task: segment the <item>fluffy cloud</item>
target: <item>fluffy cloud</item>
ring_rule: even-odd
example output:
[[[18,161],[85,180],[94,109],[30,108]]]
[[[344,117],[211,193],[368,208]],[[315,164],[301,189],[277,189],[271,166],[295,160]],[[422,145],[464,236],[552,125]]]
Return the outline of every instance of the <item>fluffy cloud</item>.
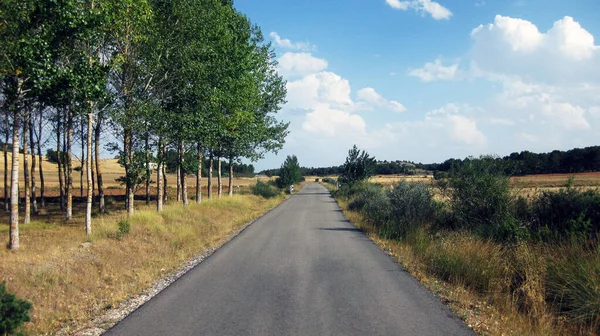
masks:
[[[291,40],[282,38],[277,32],[271,32],[269,36],[273,39],[276,45],[282,48],[293,50],[305,51],[309,51],[314,49],[314,46],[306,42],[292,42]]]
[[[395,112],[403,112],[407,109],[400,103],[396,101],[391,101],[386,99],[378,93],[372,88],[365,88],[357,92],[358,99],[379,108]]]
[[[324,103],[329,104],[337,108],[349,107],[354,104],[350,97],[351,89],[349,81],[336,74],[331,72],[321,72],[307,75],[297,80],[288,82],[287,87],[288,93],[287,97],[288,103],[286,107],[300,109],[315,109],[319,104]]]
[[[568,103],[555,103],[553,104],[547,104],[543,106],[542,113],[562,127],[567,130],[588,130],[592,127],[585,117],[586,111],[579,106],[574,106]]]
[[[506,17],[498,15],[492,24],[482,25],[474,29],[471,34],[473,44],[469,56],[479,67],[487,72],[518,76],[548,83],[575,83],[583,81],[596,81],[600,73],[600,48],[595,45],[593,36],[571,17],[567,16],[555,22],[552,28],[543,34],[533,23],[521,19]]]
[[[278,72],[285,77],[297,77],[315,73],[327,69],[328,63],[326,60],[314,57],[309,53],[296,53],[288,52],[281,56],[278,61],[279,61]]]
[[[329,137],[334,137],[342,134],[346,136],[353,135],[357,135],[361,136],[366,134],[366,125],[364,120],[358,115],[350,113],[346,111],[338,110],[332,108],[327,104],[319,104],[314,110],[306,115],[306,118],[302,125],[302,129],[307,132]]]
[[[407,10],[412,9],[420,13],[426,13],[430,15],[437,20],[445,19],[449,19],[453,15],[451,11],[438,3],[430,0],[412,0],[408,1],[394,0],[386,0],[387,4],[394,9],[406,11]]]
[[[467,105],[448,104],[440,108],[429,111],[422,120],[400,122],[387,124],[384,129],[379,131],[389,134],[394,138],[391,142],[394,146],[428,148],[446,151],[452,148],[454,156],[459,154],[463,156],[472,155],[476,155],[486,148],[488,144],[488,139],[479,128],[476,118],[470,115],[478,111]]]
[[[419,77],[423,82],[428,82],[440,80],[453,80],[458,79],[459,73],[458,69],[459,65],[457,64],[446,66],[442,65],[442,60],[439,58],[433,62],[427,63],[422,68],[411,70],[409,73],[410,76]]]

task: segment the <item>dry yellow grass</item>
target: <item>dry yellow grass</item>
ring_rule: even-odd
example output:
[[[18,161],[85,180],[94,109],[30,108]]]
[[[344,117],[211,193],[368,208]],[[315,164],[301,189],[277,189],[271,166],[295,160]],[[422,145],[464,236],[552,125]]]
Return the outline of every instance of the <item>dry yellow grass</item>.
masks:
[[[34,222],[28,225],[21,225],[21,250],[14,252],[0,248],[0,281],[6,281],[8,290],[33,303],[33,321],[25,326],[25,331],[34,334],[47,334],[66,327],[73,331],[92,317],[117,304],[126,298],[146,288],[156,279],[175,269],[192,256],[208,248],[218,245],[223,239],[280,202],[282,197],[268,200],[251,195],[237,195],[232,198],[226,197],[184,207],[177,205],[168,205],[162,213],[156,213],[153,208],[138,210],[130,220],[131,232],[121,237],[117,236],[118,222],[125,219],[124,212],[119,212],[93,219],[92,247],[81,249],[80,244],[87,240],[84,232],[83,218],[77,217],[68,226],[50,223]],[[0,234],[8,236],[6,225],[0,225]]]
[[[402,241],[383,239],[377,234],[375,229],[366,222],[360,213],[348,210],[346,202],[337,200],[345,215],[354,225],[361,229],[383,250],[394,258],[425,286],[438,296],[470,327],[480,334],[487,335],[559,335],[592,334],[589,329],[568,325],[546,306],[544,294],[544,281],[546,273],[546,259],[549,255],[563,253],[547,247],[523,244],[507,250],[498,244],[473,237],[457,234],[450,234],[432,238],[423,229]],[[440,271],[431,268],[448,263],[452,269],[449,279],[442,279]],[[515,272],[522,274],[521,283],[514,283],[510,275]],[[462,266],[462,272],[467,272],[461,278],[461,271],[457,271],[456,266]],[[464,264],[454,266],[453,261]]]
[[[113,194],[124,194],[124,187],[116,180],[125,174],[124,168],[118,163],[116,159],[101,159],[100,163],[103,175],[104,184],[108,195]],[[59,183],[57,164],[52,163],[46,160],[45,156],[37,156],[39,161],[41,157],[43,167],[46,190],[46,195],[53,196],[57,196]],[[256,178],[236,177],[234,172],[234,186],[246,187],[255,183]],[[79,197],[80,177],[80,173],[77,171],[73,171],[73,181],[74,195]],[[20,190],[24,191],[23,159],[23,155],[20,153],[20,171],[19,178]],[[195,187],[196,181],[195,177],[190,176],[187,178],[188,188],[188,192],[193,192]],[[167,174],[168,182],[170,186],[175,186],[176,174]],[[4,156],[0,154],[0,176],[4,175]],[[206,191],[208,180],[203,176],[201,184],[202,188]],[[36,164],[36,177],[38,189],[40,185],[39,178],[39,169]],[[81,162],[75,158],[73,162],[74,167],[81,166]],[[228,178],[223,179],[225,193],[227,190]],[[153,177],[152,187],[155,188],[156,173]],[[9,176],[10,174],[10,165],[12,156],[9,152]],[[216,176],[213,183],[216,187]],[[263,180],[273,178],[263,177]],[[84,175],[84,189],[86,181]],[[31,166],[31,156],[29,160]]]

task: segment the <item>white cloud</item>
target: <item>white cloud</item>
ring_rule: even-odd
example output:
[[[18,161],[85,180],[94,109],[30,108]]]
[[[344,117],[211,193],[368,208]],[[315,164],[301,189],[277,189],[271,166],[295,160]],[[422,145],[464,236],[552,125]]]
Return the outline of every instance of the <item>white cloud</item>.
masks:
[[[600,107],[598,106],[592,106],[588,111],[589,113],[593,118],[600,119]]]
[[[336,74],[329,72],[319,72],[321,73],[311,74],[294,81],[289,81],[287,84],[288,93],[287,98],[288,102],[287,106],[290,108],[309,109],[313,109],[318,105],[322,103],[326,103],[338,108],[352,106],[354,103],[350,97],[351,89],[349,81]]]
[[[429,0],[412,0],[408,1],[394,0],[386,0],[386,3],[392,8],[405,11],[409,9],[412,9],[420,13],[426,13],[430,15],[437,20],[445,19],[449,19],[453,15],[451,11],[445,7],[436,2]]]
[[[483,146],[486,142],[486,138],[482,132],[478,129],[475,121],[464,116],[458,115],[451,115],[447,117],[450,125],[451,134],[451,138],[460,143],[463,143],[467,145],[479,146]]]
[[[539,141],[539,137],[535,135],[523,132],[521,133],[520,133],[516,136],[519,141],[521,141],[532,144],[533,143],[538,143]]]
[[[365,88],[357,92],[358,99],[363,101],[376,107],[395,112],[402,112],[406,111],[405,106],[400,103],[396,101],[391,101],[386,99],[378,93],[372,88]]]
[[[592,127],[585,117],[585,110],[579,106],[574,106],[568,103],[552,103],[544,106],[543,109],[543,114],[550,118],[558,125],[567,130],[588,130]]]
[[[410,76],[419,77],[423,82],[428,82],[440,80],[455,80],[459,78],[458,64],[448,66],[444,66],[441,59],[439,58],[433,62],[427,63],[422,68],[411,70],[409,73]]]
[[[282,48],[293,50],[305,51],[309,51],[315,49],[310,43],[304,42],[292,42],[291,40],[282,38],[277,32],[271,32],[269,36],[274,40],[276,45]]]
[[[342,134],[347,135],[366,135],[366,122],[358,115],[349,113],[349,112],[331,108],[328,104],[319,104],[313,111],[307,114],[305,120],[302,125],[302,129],[307,132],[332,137]]]
[[[451,147],[458,148],[464,152],[470,154],[469,150],[481,150],[487,147],[488,142],[487,138],[478,127],[476,119],[468,115],[479,110],[473,108],[468,105],[461,105],[450,103],[440,108],[429,111],[423,120],[401,122],[387,125],[386,129],[396,135],[396,143],[410,146],[425,145],[425,147],[438,148],[438,149]]]
[[[492,118],[489,120],[490,124],[494,125],[511,126],[515,125],[515,122],[509,119],[499,118]]]
[[[472,31],[471,35],[473,43],[469,56],[479,68],[488,73],[492,73],[518,76],[534,81],[543,81],[549,83],[576,83],[586,81],[595,82],[600,76],[600,47],[595,45],[593,36],[571,17],[567,16],[555,22],[552,28],[543,33],[532,23],[521,19],[506,17],[498,15],[492,24],[479,26]]]
[[[297,77],[317,73],[328,68],[328,63],[326,60],[314,57],[309,53],[297,53],[287,52],[279,58],[278,72],[285,77]]]

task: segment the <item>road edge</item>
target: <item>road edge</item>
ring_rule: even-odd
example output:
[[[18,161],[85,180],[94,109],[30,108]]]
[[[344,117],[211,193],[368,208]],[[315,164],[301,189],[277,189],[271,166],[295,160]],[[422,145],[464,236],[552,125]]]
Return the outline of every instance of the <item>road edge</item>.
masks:
[[[103,334],[142,306],[179,279],[211,256],[220,249],[228,244],[254,223],[279,207],[289,200],[294,194],[285,197],[281,202],[269,209],[258,217],[245,224],[240,228],[222,239],[217,245],[200,252],[181,264],[182,265],[164,277],[156,280],[151,286],[139,293],[129,297],[119,304],[117,308],[112,308],[106,312],[94,318],[86,325],[72,332],[68,331],[68,328],[64,328],[56,333],[56,335],[91,336],[98,336]],[[300,188],[296,193],[302,190]]]

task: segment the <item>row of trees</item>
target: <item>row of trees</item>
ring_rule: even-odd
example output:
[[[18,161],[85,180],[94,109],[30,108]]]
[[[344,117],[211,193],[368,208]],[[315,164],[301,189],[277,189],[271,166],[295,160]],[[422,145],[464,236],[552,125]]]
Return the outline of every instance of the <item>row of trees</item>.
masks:
[[[515,152],[507,156],[495,158],[505,169],[504,173],[510,175],[550,174],[554,173],[567,174],[600,171],[600,146],[594,146],[583,148],[577,148],[566,151],[555,150],[548,153],[533,153],[529,151]],[[373,173],[377,175],[416,174],[418,170],[441,172],[448,172],[459,167],[470,160],[469,157],[463,160],[451,158],[441,163],[424,164],[399,161],[394,162],[378,161],[374,168]],[[325,176],[343,174],[344,166],[314,168],[301,167],[302,176]],[[271,169],[261,172],[269,176],[279,176],[279,169]]]
[[[548,153],[533,153],[529,151],[515,152],[507,156],[495,158],[505,169],[504,173],[510,175],[551,174],[555,173],[564,174],[591,172],[600,171],[600,146],[593,146],[584,148],[577,148],[566,151],[555,150]],[[437,171],[450,171],[458,168],[465,163],[469,161],[469,158],[463,160],[459,159],[449,159],[440,164],[422,165],[417,165],[420,168]]]
[[[231,0],[103,0],[3,0],[0,4],[0,102],[7,136],[6,143],[22,144],[24,157],[25,197],[25,223],[29,218],[32,180],[28,159],[29,148],[35,146],[40,156],[44,129],[50,128],[55,139],[59,177],[61,206],[67,220],[72,219],[74,134],[81,134],[87,188],[86,231],[90,235],[94,182],[97,186],[99,211],[104,212],[104,195],[102,173],[99,157],[103,134],[110,130],[113,141],[105,144],[108,149],[117,153],[125,171],[122,181],[126,189],[126,207],[128,215],[133,214],[135,187],[142,184],[149,190],[151,167],[156,166],[157,210],[161,211],[166,192],[166,158],[177,153],[178,199],[188,204],[186,177],[196,166],[196,201],[201,202],[200,182],[203,158],[208,157],[209,197],[211,197],[213,163],[216,159],[221,194],[221,158],[227,159],[232,177],[234,163],[243,158],[257,160],[269,151],[277,151],[283,145],[288,125],[277,120],[274,115],[285,101],[285,83],[276,71],[275,56],[270,44],[264,42],[260,29],[234,8]],[[10,188],[10,249],[19,249],[18,208],[19,145],[12,147],[12,167]]]

